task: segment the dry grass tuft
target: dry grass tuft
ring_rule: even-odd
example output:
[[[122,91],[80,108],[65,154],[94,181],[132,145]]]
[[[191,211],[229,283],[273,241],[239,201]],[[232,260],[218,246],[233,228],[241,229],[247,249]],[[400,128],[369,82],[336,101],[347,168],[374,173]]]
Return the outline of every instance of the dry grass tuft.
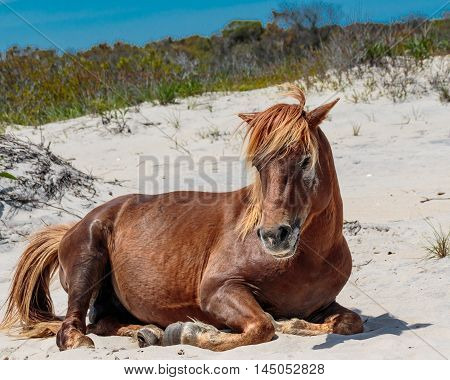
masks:
[[[353,123],[352,127],[353,131],[353,136],[359,136],[360,134],[361,129],[361,125],[358,123]]]
[[[448,232],[444,232],[440,224],[438,228],[428,220],[426,220],[428,225],[431,227],[431,236],[426,237],[427,244],[424,248],[427,253],[427,258],[432,258],[441,259],[446,257],[450,255],[450,229]]]

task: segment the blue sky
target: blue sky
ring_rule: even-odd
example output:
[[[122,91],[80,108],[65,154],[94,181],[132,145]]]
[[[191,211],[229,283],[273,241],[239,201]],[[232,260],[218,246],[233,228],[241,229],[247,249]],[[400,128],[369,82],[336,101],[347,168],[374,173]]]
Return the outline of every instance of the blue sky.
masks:
[[[149,41],[163,38],[168,36],[179,37],[195,34],[208,35],[220,31],[227,22],[234,19],[259,19],[265,22],[269,20],[272,9],[276,9],[282,1],[234,0],[200,0],[196,1],[168,0],[163,1],[147,0],[130,0],[126,1],[112,0],[0,0],[0,50],[4,50],[12,45],[46,47],[55,47],[36,31],[38,30],[44,34],[59,47],[65,49],[84,49],[101,42],[112,43],[119,40],[136,44],[143,44]],[[449,2],[445,0],[379,0],[375,1],[361,0],[331,0],[327,2],[339,5],[344,16],[343,22],[368,20],[386,22],[398,19],[412,13],[430,17],[447,3],[437,16],[450,9]],[[16,13],[30,23],[32,27],[14,13]]]

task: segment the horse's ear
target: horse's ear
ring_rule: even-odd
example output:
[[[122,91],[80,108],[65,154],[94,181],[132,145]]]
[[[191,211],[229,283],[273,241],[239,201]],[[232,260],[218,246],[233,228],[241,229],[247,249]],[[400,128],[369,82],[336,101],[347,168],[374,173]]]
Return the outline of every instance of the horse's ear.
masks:
[[[305,117],[310,127],[315,127],[319,125],[326,117],[329,112],[339,100],[339,98],[337,98],[337,99],[331,102],[318,107],[311,111],[307,113],[306,112],[306,117]]]
[[[256,117],[257,113],[258,112],[255,112],[251,113],[239,113],[238,115],[242,120],[248,124]]]

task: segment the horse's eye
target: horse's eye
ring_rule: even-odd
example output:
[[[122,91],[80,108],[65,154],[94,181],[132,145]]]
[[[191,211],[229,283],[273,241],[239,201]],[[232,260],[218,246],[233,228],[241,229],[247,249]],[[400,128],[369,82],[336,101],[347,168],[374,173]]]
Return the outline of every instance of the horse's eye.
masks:
[[[306,169],[309,165],[311,160],[310,156],[306,156],[302,161],[300,161],[298,165],[299,165],[302,170]]]

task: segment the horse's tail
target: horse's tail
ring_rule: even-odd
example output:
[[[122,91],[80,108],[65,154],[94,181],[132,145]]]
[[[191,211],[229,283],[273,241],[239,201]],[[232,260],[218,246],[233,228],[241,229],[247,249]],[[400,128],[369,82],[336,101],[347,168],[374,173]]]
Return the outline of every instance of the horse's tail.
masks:
[[[15,327],[21,327],[20,336],[29,338],[48,337],[56,334],[60,327],[62,322],[55,314],[52,300],[50,296],[49,287],[52,278],[59,267],[58,254],[58,247],[63,237],[72,226],[68,225],[56,225],[47,227],[31,236],[28,244],[20,259],[14,274],[9,294],[6,301],[7,306],[4,318],[0,325],[0,330],[11,330]]]

